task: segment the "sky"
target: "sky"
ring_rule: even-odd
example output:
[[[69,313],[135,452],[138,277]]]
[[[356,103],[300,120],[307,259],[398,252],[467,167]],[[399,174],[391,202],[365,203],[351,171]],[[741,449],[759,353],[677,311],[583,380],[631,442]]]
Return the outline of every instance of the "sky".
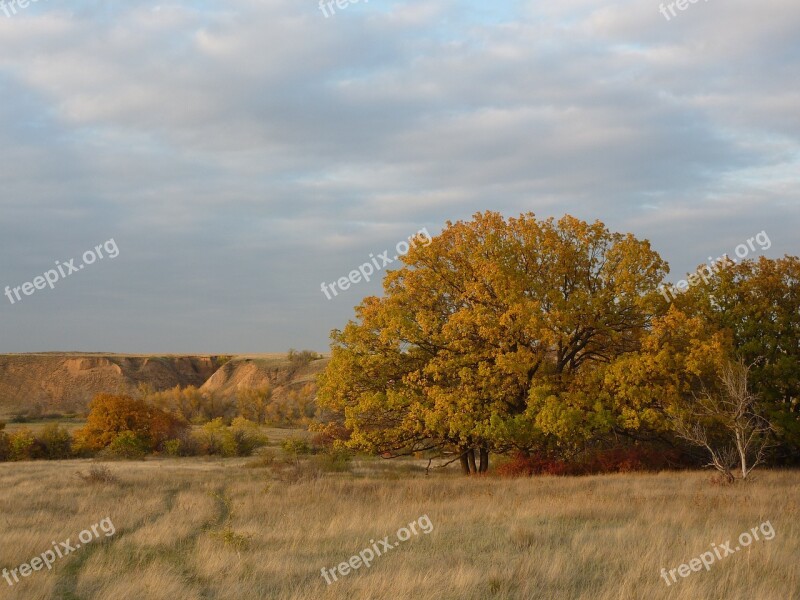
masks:
[[[423,228],[435,236],[446,224],[489,209],[511,217],[529,211],[543,218],[571,214],[650,241],[672,269],[672,280],[764,231],[771,243],[756,247],[749,257],[800,255],[800,4],[795,0],[704,0],[679,9],[653,0],[464,1],[446,0],[364,0],[323,11],[316,0],[253,0],[184,2],[41,0],[24,8],[5,2],[0,11],[0,292],[0,352],[79,351],[139,353],[249,353],[328,348],[330,330],[343,327],[363,297],[381,293],[380,276],[328,298],[320,288],[357,268]]]

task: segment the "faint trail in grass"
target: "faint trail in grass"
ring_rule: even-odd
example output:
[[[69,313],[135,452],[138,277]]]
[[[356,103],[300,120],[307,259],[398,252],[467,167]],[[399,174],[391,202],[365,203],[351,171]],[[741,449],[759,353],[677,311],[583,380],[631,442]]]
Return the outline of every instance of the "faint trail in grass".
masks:
[[[94,542],[84,545],[74,554],[70,554],[67,564],[61,569],[61,574],[55,586],[56,597],[60,600],[84,600],[77,592],[78,577],[83,566],[95,552],[99,551],[104,545]],[[145,526],[151,524],[164,515],[170,512],[175,505],[178,494],[190,488],[190,483],[186,483],[174,489],[168,490],[165,495],[164,511],[142,518],[131,528],[125,531],[117,531],[111,541],[106,543],[115,543],[126,536],[134,533]]]

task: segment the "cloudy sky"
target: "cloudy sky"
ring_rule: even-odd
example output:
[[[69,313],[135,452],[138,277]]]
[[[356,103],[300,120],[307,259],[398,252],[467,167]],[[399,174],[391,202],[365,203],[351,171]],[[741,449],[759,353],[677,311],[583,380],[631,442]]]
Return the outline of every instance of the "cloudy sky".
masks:
[[[766,230],[772,244],[766,255],[800,254],[800,4],[795,0],[707,0],[665,19],[656,0],[461,1],[451,0],[365,0],[324,16],[316,0],[253,0],[184,2],[41,0],[0,14],[0,287],[17,287],[56,267],[113,238],[120,251],[18,301],[0,295],[0,352],[61,350],[204,353],[269,352],[297,348],[327,349],[329,330],[343,325],[363,296],[380,292],[380,282],[361,283],[329,301],[319,288],[424,227],[434,234],[446,223],[490,208],[511,217],[530,210],[543,217],[570,214],[649,239],[678,275]]]

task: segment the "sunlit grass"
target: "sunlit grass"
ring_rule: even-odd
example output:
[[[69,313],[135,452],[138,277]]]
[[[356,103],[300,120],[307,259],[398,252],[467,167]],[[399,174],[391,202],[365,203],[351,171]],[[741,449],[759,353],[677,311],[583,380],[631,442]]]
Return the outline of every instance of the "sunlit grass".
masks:
[[[202,458],[108,464],[117,480],[89,482],[75,474],[89,471],[90,461],[0,464],[0,568],[14,568],[108,515],[118,532],[55,563],[52,571],[38,571],[11,588],[1,579],[3,597],[25,599],[263,599],[533,599],[586,598],[606,600],[654,598],[781,600],[800,597],[800,472],[763,472],[752,484],[728,487],[711,486],[708,472],[507,480],[488,478],[470,480],[451,473],[425,474],[416,462],[355,461],[352,473],[326,474],[296,483],[277,482],[266,468],[245,468],[250,459],[217,460]],[[769,519],[777,533],[774,540],[755,544],[667,588],[659,569],[674,568],[718,543],[731,539]],[[431,534],[415,536],[383,557],[327,586],[319,570],[334,566],[424,514],[435,525]]]

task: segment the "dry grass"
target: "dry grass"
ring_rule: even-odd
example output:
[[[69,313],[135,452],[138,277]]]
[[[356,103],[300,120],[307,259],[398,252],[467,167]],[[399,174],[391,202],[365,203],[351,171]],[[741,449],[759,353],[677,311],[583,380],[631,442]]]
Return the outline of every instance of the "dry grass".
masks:
[[[245,468],[246,460],[181,459],[110,465],[117,482],[87,486],[74,473],[91,467],[88,462],[0,464],[0,567],[13,568],[106,517],[112,518],[117,534],[89,544],[55,564],[52,571],[37,571],[11,589],[0,579],[3,599],[114,600],[288,599],[377,600],[597,599],[784,600],[800,597],[800,472],[761,473],[752,485],[727,487],[710,486],[708,473],[696,473],[501,480],[490,478],[467,480],[442,472],[427,477],[401,465],[400,476],[335,474],[291,484],[271,479],[268,469]],[[772,541],[758,543],[668,588],[658,572],[674,567],[768,519],[777,533]],[[431,534],[418,536],[328,587],[319,569],[336,565],[426,513],[435,527]]]

